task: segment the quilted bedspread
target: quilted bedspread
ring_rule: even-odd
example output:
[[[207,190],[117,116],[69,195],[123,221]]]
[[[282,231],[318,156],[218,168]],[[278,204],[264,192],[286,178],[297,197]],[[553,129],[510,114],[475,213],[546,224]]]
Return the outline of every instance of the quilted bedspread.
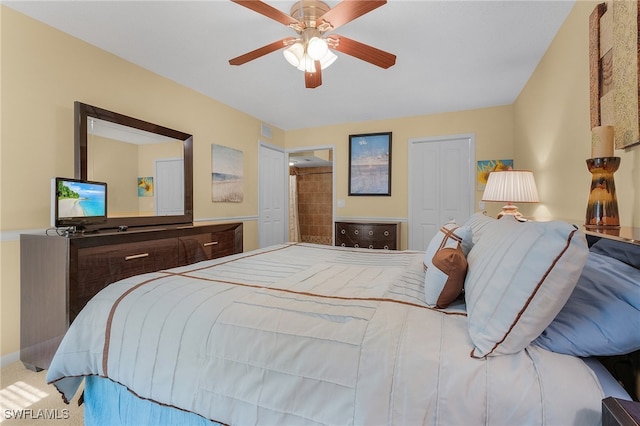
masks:
[[[374,251],[300,244],[286,244],[178,268],[129,278],[108,286],[89,302],[68,330],[46,376],[69,402],[86,375],[98,375],[122,384],[137,396],[195,413],[217,422],[234,425],[254,424],[469,425],[578,425],[599,424],[602,391],[593,372],[578,358],[554,353],[531,345],[519,353],[478,359],[469,356],[473,348],[467,329],[467,318],[463,309],[435,310],[424,305],[423,252]]]

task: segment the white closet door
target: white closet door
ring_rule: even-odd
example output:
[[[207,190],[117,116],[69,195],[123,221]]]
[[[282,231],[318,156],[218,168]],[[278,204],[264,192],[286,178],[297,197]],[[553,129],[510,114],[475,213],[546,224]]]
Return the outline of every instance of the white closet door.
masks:
[[[184,166],[182,157],[175,159],[164,159],[156,161],[156,181],[154,185],[156,200],[156,215],[160,216],[173,215],[184,215]]]
[[[259,229],[258,242],[260,248],[282,243],[287,240],[288,227],[285,220],[286,198],[288,188],[287,181],[288,177],[284,150],[260,142],[259,155]]]
[[[475,144],[473,135],[460,135],[443,137],[410,139],[409,144],[409,213],[408,248],[414,250],[424,250],[441,226],[449,220],[454,220],[461,225],[473,213],[475,189]]]

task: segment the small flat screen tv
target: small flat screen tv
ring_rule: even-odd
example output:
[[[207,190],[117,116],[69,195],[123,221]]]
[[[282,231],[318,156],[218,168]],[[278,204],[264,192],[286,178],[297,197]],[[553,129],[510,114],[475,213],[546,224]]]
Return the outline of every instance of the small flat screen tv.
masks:
[[[107,184],[104,182],[100,182],[58,177],[54,177],[51,182],[52,204],[52,226],[57,228],[66,227],[74,228],[76,230],[82,230],[89,226],[105,223],[107,219]]]

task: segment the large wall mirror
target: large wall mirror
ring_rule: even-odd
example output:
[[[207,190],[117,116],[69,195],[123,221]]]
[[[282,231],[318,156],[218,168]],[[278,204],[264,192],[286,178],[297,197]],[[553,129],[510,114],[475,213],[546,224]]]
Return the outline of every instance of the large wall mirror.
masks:
[[[193,139],[192,135],[79,102],[75,102],[75,157],[76,163],[75,178],[108,183],[108,221],[99,228],[134,227],[156,225],[189,224],[193,223]]]

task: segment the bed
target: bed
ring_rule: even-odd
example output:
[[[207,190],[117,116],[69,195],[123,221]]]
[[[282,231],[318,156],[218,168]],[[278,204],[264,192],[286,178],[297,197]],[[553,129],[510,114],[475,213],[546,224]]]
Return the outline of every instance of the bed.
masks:
[[[465,224],[445,224],[424,251],[381,251],[303,244],[284,244],[173,269],[128,278],[108,286],[91,300],[69,328],[47,372],[47,379],[69,403],[84,382],[85,424],[279,424],[324,424],[569,425],[600,424],[602,398],[609,396],[632,399],[593,357],[622,354],[640,349],[640,275],[637,246],[609,249],[588,246],[585,236],[575,227],[564,222],[523,223],[507,218],[496,220],[477,212]]]

